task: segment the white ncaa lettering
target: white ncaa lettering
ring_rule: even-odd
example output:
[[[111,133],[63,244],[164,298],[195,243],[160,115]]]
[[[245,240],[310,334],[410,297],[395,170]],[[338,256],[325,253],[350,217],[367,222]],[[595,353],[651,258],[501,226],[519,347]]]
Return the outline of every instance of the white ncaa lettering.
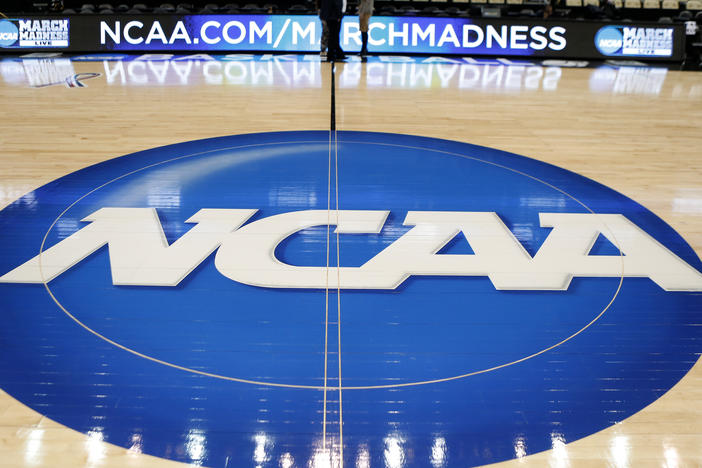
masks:
[[[111,29],[108,23],[104,21],[100,21],[100,44],[102,45],[106,44],[106,36],[109,36],[115,44],[120,44],[120,21],[114,21],[114,29]]]
[[[215,257],[215,266],[225,276],[235,281],[256,286],[282,288],[314,288],[337,287],[336,275],[327,275],[327,267],[302,267],[285,264],[275,257],[275,249],[283,240],[302,229],[326,224],[331,215],[325,210],[307,210],[276,215],[253,222],[230,234],[222,244]],[[339,214],[339,220],[335,231],[341,234],[362,233],[379,233],[390,211],[363,211],[341,210]],[[342,288],[372,288],[381,282],[366,278],[359,268],[340,267],[340,272]],[[335,223],[336,216],[332,213],[331,222]]]
[[[540,226],[553,228],[533,259],[495,212],[445,212],[409,211],[403,225],[414,226],[397,240],[359,267],[339,267],[339,274],[329,274],[325,266],[297,266],[284,263],[275,256],[276,247],[292,234],[313,226],[335,225],[339,234],[378,234],[381,230],[390,211],[343,210],[330,213],[325,210],[310,210],[278,214],[243,225],[256,211],[252,209],[202,209],[185,222],[199,223],[171,245],[167,243],[155,210],[150,208],[102,208],[84,219],[92,223],[1,277],[0,282],[42,283],[52,280],[103,246],[108,244],[113,285],[175,286],[216,249],[215,266],[226,277],[248,285],[277,288],[395,289],[411,275],[455,276],[487,276],[497,290],[567,290],[573,277],[647,277],[666,291],[702,291],[702,274],[681,259],[621,214],[563,213],[540,213]],[[473,250],[473,254],[437,254],[456,235],[463,235]],[[590,251],[601,234],[620,248],[623,255],[590,255]]]
[[[103,208],[82,219],[91,223],[0,278],[0,282],[27,283],[38,283],[49,282],[103,246],[108,244],[112,280],[114,285],[175,286],[219,246],[226,234],[238,228],[258,210],[216,209],[201,209],[185,222],[198,224],[169,246],[154,208]]]
[[[134,20],[127,23],[124,28],[123,35],[126,41],[131,44],[140,44],[145,40],[141,37],[135,38],[131,36],[130,32],[132,28],[143,29],[143,23],[139,21]]]
[[[557,270],[565,282],[561,289],[567,289],[570,282],[568,275],[582,277],[648,277],[666,291],[702,291],[702,274],[681,259],[621,214],[541,213],[540,218],[542,227],[554,227],[552,231],[534,258],[535,269]],[[624,256],[587,255],[600,234],[619,247]]]

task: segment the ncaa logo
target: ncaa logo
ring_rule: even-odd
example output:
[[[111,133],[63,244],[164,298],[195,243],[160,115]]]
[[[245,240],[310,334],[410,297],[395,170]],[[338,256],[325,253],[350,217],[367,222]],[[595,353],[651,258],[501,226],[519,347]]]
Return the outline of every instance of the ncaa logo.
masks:
[[[600,29],[595,36],[595,44],[598,51],[604,55],[619,55],[623,45],[623,36],[620,27],[614,26],[607,26]]]
[[[12,22],[8,20],[0,20],[0,47],[9,47],[14,45],[17,41],[19,37],[19,31],[16,25]]]
[[[641,410],[678,382],[697,359],[701,331],[688,325],[699,320],[702,277],[698,256],[672,228],[635,202],[589,179],[522,156],[451,141],[381,133],[339,132],[337,168],[331,159],[328,132],[285,132],[215,138],[159,148],[111,160],[68,175],[25,196],[0,213],[0,308],[5,314],[0,336],[8,349],[0,358],[0,387],[58,422],[87,433],[98,429],[105,440],[128,447],[137,435],[145,453],[212,466],[249,466],[257,443],[250,433],[264,434],[266,459],[276,461],[288,454],[305,466],[322,434],[320,408],[325,356],[330,369],[343,369],[343,378],[330,373],[328,385],[344,394],[344,445],[352,455],[363,447],[379,465],[389,436],[413,442],[406,466],[425,466],[439,435],[453,465],[470,466],[513,458],[517,439],[527,454],[549,449],[554,438],[568,442],[594,433]],[[324,309],[337,318],[340,354],[324,354]],[[56,391],[46,392],[45,377],[21,374],[26,369],[50,369]],[[95,388],[111,388],[100,400],[99,411],[95,409]],[[394,402],[414,402],[393,413]],[[553,398],[554,387],[568,397]],[[166,383],[168,395],[154,392]]]

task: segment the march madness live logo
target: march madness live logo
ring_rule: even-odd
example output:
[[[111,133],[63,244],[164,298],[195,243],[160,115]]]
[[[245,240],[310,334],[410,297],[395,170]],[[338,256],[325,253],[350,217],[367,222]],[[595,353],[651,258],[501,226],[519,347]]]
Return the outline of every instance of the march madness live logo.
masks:
[[[0,21],[0,47],[10,48],[25,47],[29,48],[42,47],[68,47],[69,43],[69,32],[70,26],[69,19],[9,19]]]
[[[603,55],[612,56],[649,56],[670,57],[673,53],[673,28],[647,27],[606,26],[599,30],[595,38],[595,44],[597,48]]]

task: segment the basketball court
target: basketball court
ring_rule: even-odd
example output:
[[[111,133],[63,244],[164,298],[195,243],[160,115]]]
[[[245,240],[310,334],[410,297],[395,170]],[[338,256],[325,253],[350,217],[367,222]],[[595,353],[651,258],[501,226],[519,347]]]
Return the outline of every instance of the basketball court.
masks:
[[[702,297],[697,286],[702,248],[702,75],[634,62],[534,61],[387,56],[330,65],[313,55],[90,55],[70,58],[46,54],[4,58],[0,63],[0,94],[5,105],[0,183],[2,239],[0,289],[4,327],[0,327],[0,465],[10,467],[173,467],[185,464],[218,467],[536,467],[689,467],[702,465],[702,371],[697,360],[702,349]],[[529,264],[549,254],[567,278],[562,284]],[[590,274],[571,265],[578,255],[616,267]],[[185,266],[153,251],[179,247],[197,259]],[[37,256],[37,272],[9,274]],[[98,240],[70,243],[80,233]],[[478,258],[483,262],[470,268],[459,262]]]

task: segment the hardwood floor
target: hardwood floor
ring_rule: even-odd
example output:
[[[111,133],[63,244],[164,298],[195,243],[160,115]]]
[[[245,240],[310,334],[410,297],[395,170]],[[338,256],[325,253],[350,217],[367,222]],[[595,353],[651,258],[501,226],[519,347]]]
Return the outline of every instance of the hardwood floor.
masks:
[[[675,229],[699,255],[702,248],[702,74],[636,67],[567,68],[502,64],[408,63],[386,62],[339,64],[336,73],[336,124],[339,131],[385,132],[441,138],[499,149],[556,165],[601,183],[642,204]],[[29,86],[51,80],[29,76],[35,71],[57,66],[48,58],[42,66],[5,58],[0,90],[4,111],[0,142],[0,204],[3,208],[21,196],[57,178],[111,158],[164,145],[233,134],[301,130],[330,130],[331,64],[291,61],[187,62],[60,62],[77,73],[101,73],[98,77],[83,81],[86,87]],[[554,440],[552,450],[535,454],[515,452],[517,458],[497,465],[507,467],[702,467],[702,365],[698,362],[676,386],[640,412],[604,430],[574,442]],[[142,454],[138,447],[122,448],[62,426],[2,392],[0,396],[0,465],[7,467],[174,467],[177,462]],[[265,466],[285,466],[274,459]]]

